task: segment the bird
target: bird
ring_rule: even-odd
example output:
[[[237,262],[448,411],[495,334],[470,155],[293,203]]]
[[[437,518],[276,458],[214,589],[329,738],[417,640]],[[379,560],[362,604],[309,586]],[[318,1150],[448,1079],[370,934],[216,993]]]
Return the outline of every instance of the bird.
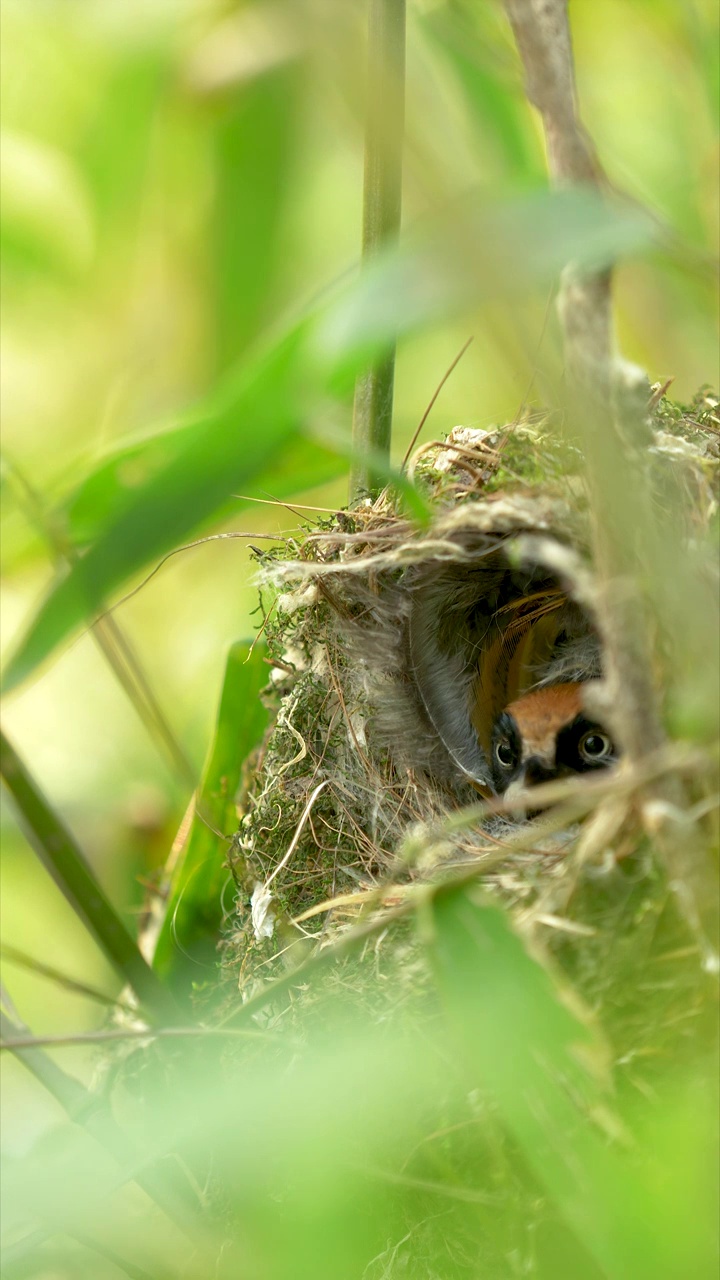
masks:
[[[400,773],[408,772],[414,783],[461,804],[471,804],[478,793],[488,801],[547,779],[609,766],[619,754],[608,730],[585,714],[584,692],[604,676],[603,651],[583,558],[565,541],[536,526],[524,506],[503,513],[505,524],[515,521],[520,532],[495,525],[497,508],[460,509],[437,524],[427,556],[368,586],[354,574],[350,580],[341,624],[365,701],[371,709],[369,727],[372,737]]]
[[[587,650],[587,636],[573,642],[567,631],[567,596],[560,590],[543,590],[514,598],[494,616],[495,636],[482,652],[471,691],[471,718],[488,763],[492,787],[496,795],[512,800],[529,787],[560,778],[610,767],[619,755],[613,739],[604,726],[586,714],[583,700],[589,679],[567,678],[577,668],[579,652]]]
[[[583,702],[584,683],[573,681],[540,687],[514,700],[496,718],[491,734],[490,769],[495,792],[509,801],[516,799],[528,788],[553,780],[608,768],[616,762],[618,754],[614,741],[603,725],[585,713]]]

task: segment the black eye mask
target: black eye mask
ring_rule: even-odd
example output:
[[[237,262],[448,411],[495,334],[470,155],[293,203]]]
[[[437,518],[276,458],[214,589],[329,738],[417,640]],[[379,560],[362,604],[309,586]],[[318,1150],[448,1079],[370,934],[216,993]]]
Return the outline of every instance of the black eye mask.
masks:
[[[556,750],[556,764],[558,768],[580,773],[608,767],[616,762],[618,754],[613,742],[606,730],[596,722],[580,714],[558,734]]]
[[[543,770],[543,780],[603,769],[615,763],[618,755],[611,738],[603,727],[580,713],[557,734],[554,770]],[[503,712],[496,721],[492,734],[490,767],[494,789],[502,795],[511,783],[523,775],[526,766],[522,763],[522,742],[514,717],[507,712]]]

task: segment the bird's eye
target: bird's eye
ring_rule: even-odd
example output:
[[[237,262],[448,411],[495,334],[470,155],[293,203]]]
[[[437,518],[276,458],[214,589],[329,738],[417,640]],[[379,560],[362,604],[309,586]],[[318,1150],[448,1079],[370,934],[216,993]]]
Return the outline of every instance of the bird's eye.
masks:
[[[510,744],[506,741],[500,741],[495,748],[495,754],[498,761],[503,767],[509,767],[513,765],[515,758],[514,752]]]
[[[586,762],[598,763],[607,759],[613,755],[613,743],[606,734],[594,730],[583,735],[578,745],[580,755]]]

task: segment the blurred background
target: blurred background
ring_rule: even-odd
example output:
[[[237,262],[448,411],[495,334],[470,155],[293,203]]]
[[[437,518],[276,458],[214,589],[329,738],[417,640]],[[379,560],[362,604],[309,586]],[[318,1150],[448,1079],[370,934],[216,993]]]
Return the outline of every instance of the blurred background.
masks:
[[[365,5],[327,0],[238,4],[183,0],[4,0],[2,19],[2,644],[10,652],[55,572],[62,500],[108,450],[170,425],[208,395],[252,343],[357,266],[360,245]],[[672,396],[687,401],[702,383],[717,382],[716,282],[712,264],[718,241],[717,16],[714,0],[574,0],[572,12],[581,110],[611,181],[651,211],[669,250],[623,264],[617,275],[617,321],[622,349],[656,380],[674,377]],[[92,860],[104,884],[130,921],[142,901],[142,883],[165,859],[192,787],[151,740],[92,639],[85,635],[5,704],[6,729]],[[546,185],[540,126],[525,102],[517,59],[500,4],[463,0],[410,0],[408,18],[407,152],[403,214],[405,227],[471,190],[505,198]],[[256,630],[257,595],[246,545],[235,540],[207,544],[176,556],[116,614],[193,770],[199,772],[208,746],[228,644]],[[432,439],[458,423],[482,426],[511,420],[524,402],[543,398],[535,364],[557,360],[548,291],[532,289],[511,305],[498,303],[404,342],[398,353],[394,457],[400,459],[439,381],[469,336],[475,340],[438,398],[423,438]],[[114,978],[21,837],[3,806],[2,934],[6,943],[113,990]],[[38,1033],[91,1028],[103,1017],[96,1007],[8,963],[6,981],[23,1017]],[[50,1100],[12,1063],[4,1064],[5,1141],[20,1152],[53,1114]],[[214,528],[266,535],[297,526],[296,513],[259,503]],[[346,475],[298,491],[291,502],[333,508],[347,501]],[[63,1052],[63,1066],[88,1074],[88,1061],[76,1050]],[[252,495],[272,500],[271,486]]]

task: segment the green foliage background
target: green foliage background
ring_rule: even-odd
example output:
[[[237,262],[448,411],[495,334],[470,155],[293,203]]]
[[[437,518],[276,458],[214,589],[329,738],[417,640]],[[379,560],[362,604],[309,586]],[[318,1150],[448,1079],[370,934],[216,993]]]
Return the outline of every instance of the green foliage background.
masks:
[[[133,586],[166,552],[201,533],[240,530],[256,540],[296,525],[296,515],[237,497],[280,498],[331,508],[344,502],[354,372],[388,333],[400,333],[393,457],[398,462],[441,376],[470,334],[474,342],[443,391],[426,432],[510,420],[527,397],[542,399],[560,377],[559,341],[549,300],[556,273],[570,252],[591,262],[624,253],[616,278],[617,318],[622,350],[683,400],[717,375],[716,299],[718,38],[715,6],[707,0],[578,0],[571,9],[582,111],[610,180],[638,203],[608,212],[590,201],[549,197],[539,127],[524,99],[518,63],[500,7],[466,0],[417,0],[409,5],[405,247],[358,285],[355,270],[360,239],[364,6],[358,3],[222,4],[204,0],[6,0],[2,16],[3,644],[19,687],[7,697],[5,725],[131,926],[146,879],[164,860],[209,748],[228,646],[253,634],[255,599],[244,540],[217,541],[176,556],[114,615],[132,644],[181,749],[170,755],[145,729],[82,620]],[[289,1093],[294,1106],[257,1128],[259,1185],[273,1186],[273,1162],[286,1142],[289,1162],[333,1136],[292,1126],[303,1107],[318,1125],[324,1087],[362,1054],[387,1083],[388,1117],[379,1082],[363,1113],[408,1135],[435,1077],[401,1082],[418,1054],[410,1047],[353,1043],[357,1028],[317,1061],[318,1085],[301,1078]],[[3,941],[114,992],[118,983],[3,808]],[[331,1158],[308,1164],[313,1206],[289,1194],[290,1228],[248,1275],[362,1274],[369,1239],[350,1230],[356,1191],[371,1218],[383,1197],[374,1184],[344,1182]],[[8,963],[7,986],[35,1032],[74,1032],[99,1026],[98,1005]],[[25,1155],[60,1119],[48,1095],[13,1061],[3,1065],[4,1140],[11,1159]],[[699,1167],[689,1081],[677,1081],[678,1103],[658,1141]],[[609,1276],[659,1273],[630,1267],[627,1240],[609,1254],[594,1257]],[[93,1053],[76,1047],[56,1051],[63,1068],[89,1079]],[[239,1196],[262,1223],[268,1207],[236,1171]],[[600,1161],[585,1192],[601,1197],[614,1172]],[[90,547],[84,570],[49,597],[53,583]],[[50,1202],[58,1169],[42,1155],[40,1184]],[[244,1079],[245,1097],[262,1090],[262,1063]],[[102,1274],[78,1255],[63,1274]],[[350,1085],[333,1102],[346,1123]],[[548,1054],[563,1052],[563,1034],[548,1034]],[[448,961],[456,977],[477,959]],[[184,1086],[204,1090],[202,1069]],[[269,1098],[284,1078],[270,1074]]]

